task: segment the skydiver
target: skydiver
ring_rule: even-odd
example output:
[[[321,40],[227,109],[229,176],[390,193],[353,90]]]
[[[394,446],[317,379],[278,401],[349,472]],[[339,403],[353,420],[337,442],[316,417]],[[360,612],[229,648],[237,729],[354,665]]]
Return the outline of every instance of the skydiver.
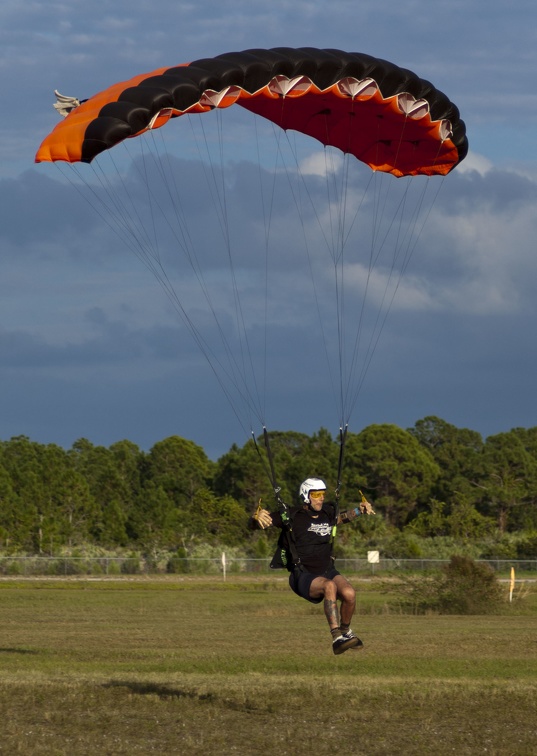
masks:
[[[314,604],[324,602],[324,610],[331,632],[333,653],[338,655],[351,648],[358,650],[363,647],[362,641],[355,635],[350,627],[356,604],[356,591],[348,581],[334,566],[333,547],[333,531],[336,525],[350,522],[361,514],[375,514],[371,504],[363,498],[357,507],[337,515],[335,503],[325,502],[326,484],[321,478],[308,478],[301,485],[299,491],[301,506],[270,512],[259,505],[250,522],[250,527],[265,529],[274,525],[282,530],[275,555],[270,567],[287,567],[290,573],[289,585],[297,595]]]

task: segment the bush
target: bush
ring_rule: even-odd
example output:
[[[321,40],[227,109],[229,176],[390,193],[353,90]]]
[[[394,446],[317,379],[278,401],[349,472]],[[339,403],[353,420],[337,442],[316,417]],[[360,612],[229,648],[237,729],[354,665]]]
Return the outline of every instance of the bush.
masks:
[[[120,567],[120,572],[123,574],[138,574],[141,572],[140,565],[140,559],[136,557],[133,557],[121,560]]]
[[[481,558],[486,559],[496,559],[509,560],[517,558],[517,544],[509,534],[503,534],[496,538],[488,542],[482,547]]]
[[[500,609],[502,602],[501,588],[494,572],[488,565],[477,563],[467,556],[452,556],[448,565],[443,567],[440,574],[427,579],[411,577],[403,580],[399,586],[398,591],[402,608],[417,613],[435,612],[441,614],[459,614],[464,615],[497,613]]]
[[[175,574],[188,573],[190,570],[188,559],[184,557],[172,556],[168,561],[166,565],[166,572],[170,574]]]
[[[502,602],[501,589],[494,571],[487,564],[478,564],[468,557],[460,556],[453,556],[448,564],[443,570],[443,578],[441,582],[439,593],[439,609],[441,614],[487,614],[497,612]]]

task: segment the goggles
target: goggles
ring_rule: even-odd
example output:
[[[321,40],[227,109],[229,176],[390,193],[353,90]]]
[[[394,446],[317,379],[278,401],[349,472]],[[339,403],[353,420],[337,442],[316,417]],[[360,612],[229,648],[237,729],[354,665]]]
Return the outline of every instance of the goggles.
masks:
[[[323,498],[325,495],[325,490],[317,490],[315,491],[310,491],[309,495],[310,499],[314,499],[317,500]]]

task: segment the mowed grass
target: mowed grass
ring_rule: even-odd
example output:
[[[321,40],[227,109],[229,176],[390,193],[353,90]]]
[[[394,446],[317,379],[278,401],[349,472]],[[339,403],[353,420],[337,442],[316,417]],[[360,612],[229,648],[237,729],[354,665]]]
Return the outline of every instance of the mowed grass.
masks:
[[[176,577],[164,580],[0,581],[0,753],[33,755],[124,754],[279,754],[320,756],[324,754],[537,754],[537,608],[533,595],[523,615],[514,604],[511,612],[494,617],[405,616],[385,612],[386,597],[375,590],[375,583],[356,583],[360,593],[360,609],[352,626],[365,642],[365,650],[334,657],[323,610],[300,600],[289,591],[284,578],[230,579],[226,582]]]

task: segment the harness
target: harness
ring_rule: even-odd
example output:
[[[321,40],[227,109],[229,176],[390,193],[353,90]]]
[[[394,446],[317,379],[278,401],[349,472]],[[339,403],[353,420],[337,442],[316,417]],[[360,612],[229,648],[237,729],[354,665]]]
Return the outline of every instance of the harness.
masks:
[[[296,542],[293,530],[293,524],[294,518],[298,512],[302,507],[298,506],[290,509],[286,506],[279,510],[283,525],[281,531],[278,541],[276,550],[270,563],[270,569],[286,569],[291,572],[296,568],[303,570],[296,546]]]

